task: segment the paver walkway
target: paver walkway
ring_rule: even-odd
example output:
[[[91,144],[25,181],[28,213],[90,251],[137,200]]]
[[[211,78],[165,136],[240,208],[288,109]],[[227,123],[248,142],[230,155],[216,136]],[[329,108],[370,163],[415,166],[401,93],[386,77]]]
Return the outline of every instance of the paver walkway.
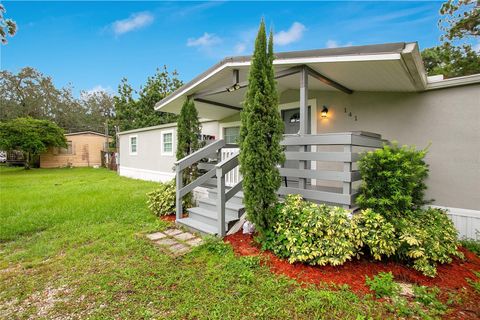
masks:
[[[147,237],[162,248],[166,250],[170,254],[177,256],[182,255],[190,251],[194,247],[199,245],[202,243],[202,239],[189,232],[183,231],[175,228],[171,228],[162,232],[158,232],[146,235]]]

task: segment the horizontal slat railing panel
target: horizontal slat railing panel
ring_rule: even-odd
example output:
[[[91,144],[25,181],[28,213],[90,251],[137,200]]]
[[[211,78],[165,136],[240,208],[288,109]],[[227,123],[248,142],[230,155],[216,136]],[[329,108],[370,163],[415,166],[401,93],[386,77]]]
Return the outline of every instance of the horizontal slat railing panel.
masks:
[[[351,181],[349,182],[353,182],[362,180],[361,174],[360,171],[352,171],[351,174]]]
[[[306,178],[325,180],[336,181],[348,181],[348,177],[344,172],[336,171],[320,171],[304,169],[284,168],[279,168],[279,172],[281,176],[287,177]]]
[[[287,146],[318,145],[349,145],[369,147],[381,148],[387,141],[377,137],[365,134],[349,132],[344,133],[339,133],[311,135],[312,134],[304,135],[283,135],[284,138],[281,142],[282,145]]]
[[[343,162],[356,162],[360,157],[359,153],[335,152],[302,152],[286,151],[285,154],[286,160],[295,160],[318,161]]]
[[[376,148],[382,148],[385,142],[384,140],[367,136],[359,135],[352,135],[352,142],[351,144],[355,146],[369,147]]]
[[[315,170],[304,169],[284,168],[279,168],[279,172],[281,176],[288,177],[311,179],[347,182],[351,182],[356,181],[361,179],[359,172],[356,171],[352,172],[335,171]]]
[[[281,145],[288,146],[316,145],[342,145],[351,143],[351,134],[343,133],[333,134],[311,135],[284,135],[284,139],[281,141]]]
[[[215,176],[216,172],[216,168],[215,167],[209,171],[198,178],[186,186],[179,190],[180,196],[180,198],[184,196],[195,188],[201,185],[206,182],[210,179]]]
[[[326,202],[347,205],[352,205],[352,199],[351,195],[339,193],[321,191],[309,189],[305,189],[288,187],[281,187],[278,191],[279,195],[299,194],[308,199]]]
[[[188,167],[202,159],[209,156],[217,150],[225,146],[225,140],[221,139],[210,144],[201,149],[200,149],[186,157],[176,162],[175,163],[175,164],[178,168],[178,170],[182,170]]]

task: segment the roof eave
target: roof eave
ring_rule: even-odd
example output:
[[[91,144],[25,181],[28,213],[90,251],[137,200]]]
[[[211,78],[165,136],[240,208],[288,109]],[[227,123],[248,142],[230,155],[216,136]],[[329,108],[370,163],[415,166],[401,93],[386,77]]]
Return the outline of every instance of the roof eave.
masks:
[[[426,75],[417,42],[411,43],[395,43],[380,45],[350,47],[334,49],[325,49],[290,52],[279,53],[274,61],[274,65],[290,64],[305,64],[319,62],[350,61],[383,60],[394,60],[401,59],[406,70],[409,74],[416,90],[421,91],[425,90],[427,82]],[[235,68],[250,65],[251,56],[239,56],[237,57],[228,57],[208,69],[184,85],[168,96],[156,103],[155,110],[159,110],[166,105],[180,97],[201,83],[227,67]],[[370,52],[369,48],[375,48]]]
[[[426,89],[427,91],[447,88],[461,86],[472,85],[476,84],[479,85],[480,83],[480,74],[473,74],[475,75],[471,75],[459,77],[445,79],[438,81],[431,82],[427,84]]]

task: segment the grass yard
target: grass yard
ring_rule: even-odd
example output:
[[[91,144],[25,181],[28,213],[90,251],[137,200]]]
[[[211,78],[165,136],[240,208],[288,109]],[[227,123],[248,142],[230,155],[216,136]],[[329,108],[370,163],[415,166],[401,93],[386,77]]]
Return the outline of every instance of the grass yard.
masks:
[[[368,295],[359,297],[347,288],[303,286],[288,278],[272,274],[267,267],[261,266],[257,257],[236,257],[230,246],[212,239],[183,257],[173,258],[163,253],[145,237],[147,233],[167,228],[169,223],[160,220],[149,212],[145,203],[146,193],[156,187],[154,183],[118,177],[115,172],[99,169],[36,169],[28,171],[18,168],[0,168],[0,319],[46,318],[137,319],[285,319],[347,318],[356,319],[395,317],[390,304],[377,301]]]

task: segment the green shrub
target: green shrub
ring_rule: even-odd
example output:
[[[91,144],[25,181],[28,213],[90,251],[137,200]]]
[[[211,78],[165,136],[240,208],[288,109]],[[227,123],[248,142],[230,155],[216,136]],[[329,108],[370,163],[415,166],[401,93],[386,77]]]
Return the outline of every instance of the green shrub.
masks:
[[[355,214],[353,220],[360,232],[360,239],[364,248],[369,250],[370,255],[377,260],[381,260],[382,256],[390,256],[395,253],[397,246],[397,241],[395,233],[395,229],[393,225],[385,220],[386,219],[379,214],[374,212],[370,209],[366,209],[357,214]]]
[[[392,217],[401,217],[404,213],[417,208],[427,203],[424,199],[424,194],[426,187],[424,180],[428,175],[428,166],[424,160],[427,150],[418,151],[413,147],[404,146],[400,147],[395,143],[390,146],[386,145],[381,149],[366,154],[359,160],[359,168],[363,181],[360,189],[360,193],[355,202],[363,209],[370,208],[379,213],[388,219]]]
[[[170,182],[159,183],[158,188],[151,192],[147,193],[148,200],[147,201],[148,207],[155,215],[160,216],[168,215],[176,213],[176,185],[174,180],[168,181]],[[190,206],[190,203],[184,197],[183,202],[183,207],[185,208]]]
[[[460,243],[463,247],[472,252],[478,256],[480,256],[480,240],[466,239],[464,239],[460,241]],[[476,233],[477,235],[477,239],[480,239],[480,232],[477,231]]]
[[[413,286],[414,295],[415,297],[415,301],[419,302],[425,306],[435,310],[439,312],[439,313],[443,313],[447,309],[445,305],[440,302],[437,297],[440,292],[440,288],[434,287],[430,288],[425,286]]]
[[[302,262],[314,265],[340,265],[356,256],[361,243],[359,231],[350,218],[348,211],[338,207],[331,207],[324,205],[319,205],[305,201],[298,195],[288,195],[284,203],[277,207],[275,219],[274,230],[265,234],[266,238],[263,247],[272,250],[275,254],[288,259],[290,263],[297,262]]]
[[[313,265],[340,265],[364,252],[368,252],[375,260],[380,260],[384,257],[395,256],[400,260],[412,265],[417,270],[428,276],[434,277],[436,273],[436,267],[438,263],[450,263],[453,256],[464,257],[458,249],[457,232],[453,224],[444,211],[432,208],[410,211],[401,218],[393,218],[389,220],[370,209],[365,209],[351,217],[348,211],[342,208],[316,204],[304,200],[298,195],[289,195],[283,204],[277,206],[273,230],[266,233],[262,248],[272,250],[276,255],[288,259],[290,263],[301,262]]]
[[[445,212],[439,209],[430,208],[423,210],[416,210],[405,217],[400,219],[392,220],[396,226],[399,240],[399,247],[397,250],[397,255],[401,260],[409,262],[412,261],[413,268],[428,276],[434,277],[436,274],[436,267],[437,263],[450,263],[452,260],[452,256],[463,257],[463,254],[458,249],[457,231]]]
[[[466,279],[467,281],[478,294],[480,294],[480,272],[478,272],[474,271],[474,273],[477,278],[477,280],[473,280],[468,278]]]
[[[366,283],[370,289],[375,292],[375,297],[379,298],[387,296],[388,297],[392,297],[398,295],[400,291],[400,286],[392,280],[394,280],[393,274],[390,272],[386,273],[384,272],[380,272],[371,279],[366,275]]]

